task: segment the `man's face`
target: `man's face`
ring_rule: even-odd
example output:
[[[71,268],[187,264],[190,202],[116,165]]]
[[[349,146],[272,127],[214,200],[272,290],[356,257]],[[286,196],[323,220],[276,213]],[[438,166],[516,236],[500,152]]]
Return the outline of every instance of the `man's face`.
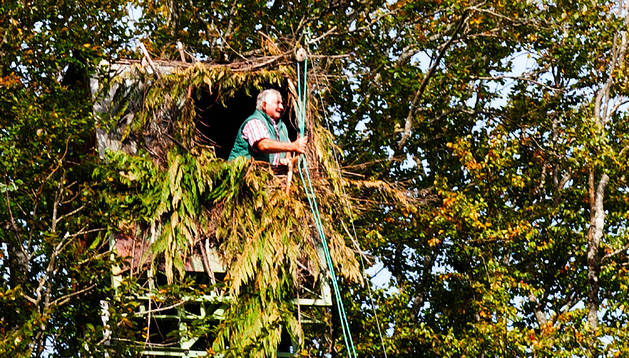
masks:
[[[271,96],[269,101],[263,102],[262,108],[266,114],[274,120],[278,120],[282,114],[284,109],[281,95],[275,94]]]

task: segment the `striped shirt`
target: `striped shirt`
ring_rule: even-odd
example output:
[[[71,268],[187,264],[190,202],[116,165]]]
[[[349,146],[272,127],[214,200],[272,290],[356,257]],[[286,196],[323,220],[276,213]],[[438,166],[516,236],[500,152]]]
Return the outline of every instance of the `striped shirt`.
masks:
[[[253,150],[257,152],[258,150],[255,144],[261,140],[266,139],[277,140],[279,137],[279,131],[275,121],[272,120],[273,126],[275,130],[275,139],[271,137],[269,133],[265,124],[261,120],[257,119],[252,119],[243,127],[242,132],[242,137],[248,142],[250,146]],[[273,159],[271,164],[274,166],[278,166],[280,161],[280,153],[274,153]]]

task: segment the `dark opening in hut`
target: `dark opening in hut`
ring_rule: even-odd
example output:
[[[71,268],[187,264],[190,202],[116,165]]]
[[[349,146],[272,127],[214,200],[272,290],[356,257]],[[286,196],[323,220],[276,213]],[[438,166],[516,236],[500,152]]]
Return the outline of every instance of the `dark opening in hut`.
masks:
[[[256,107],[256,99],[259,92],[251,93],[244,89],[238,90],[233,96],[226,99],[222,97],[219,89],[213,87],[211,91],[206,87],[200,91],[198,96],[195,100],[195,108],[197,116],[195,121],[199,143],[213,146],[217,157],[227,159],[232,148],[239,128],[246,118],[253,113]],[[291,140],[295,140],[297,131],[295,126],[294,111],[289,107],[288,92],[284,88],[268,84],[261,87],[276,89],[282,94],[285,110],[281,119],[287,126]]]

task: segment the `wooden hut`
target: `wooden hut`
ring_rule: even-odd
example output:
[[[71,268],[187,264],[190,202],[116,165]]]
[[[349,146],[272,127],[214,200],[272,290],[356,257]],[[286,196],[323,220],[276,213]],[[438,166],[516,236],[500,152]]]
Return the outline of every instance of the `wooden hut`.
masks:
[[[317,322],[316,314],[309,315],[309,308],[332,305],[328,271],[304,192],[295,174],[291,183],[286,173],[274,173],[268,164],[238,159],[232,162],[226,160],[240,125],[255,108],[255,97],[261,89],[274,88],[282,93],[286,107],[283,118],[293,139],[297,133],[298,86],[294,58],[289,54],[247,59],[231,64],[190,63],[149,59],[120,61],[102,65],[100,73],[90,81],[95,101],[94,111],[98,118],[97,143],[101,159],[111,164],[109,173],[100,173],[108,182],[110,212],[120,213],[112,220],[110,246],[118,263],[111,276],[116,295],[103,300],[104,341],[113,347],[118,342],[132,342],[144,356],[203,356],[218,352],[229,355],[267,356],[271,351],[285,357],[297,353],[304,340],[304,322]],[[341,276],[350,281],[361,281],[361,276],[355,256],[341,233],[342,218],[351,214],[343,204],[346,199],[339,169],[331,153],[332,135],[322,127],[317,117],[316,102],[311,100],[305,108],[305,126],[309,141],[307,161],[321,209],[332,260]]]

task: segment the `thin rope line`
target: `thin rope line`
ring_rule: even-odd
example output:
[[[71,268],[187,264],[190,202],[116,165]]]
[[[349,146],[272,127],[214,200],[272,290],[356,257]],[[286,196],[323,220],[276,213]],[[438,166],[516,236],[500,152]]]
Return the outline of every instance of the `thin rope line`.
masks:
[[[357,356],[347,318],[341,295],[328,246],[319,212],[315,194],[312,184],[305,155],[301,155],[298,164],[299,172],[315,223],[316,228],[321,240],[324,253],[330,273],[332,284],[336,298],[336,305],[339,312],[343,334],[343,338],[350,358]],[[307,88],[307,59],[304,63],[303,92],[300,73],[301,69],[299,63],[297,63],[298,73],[298,96],[301,103],[298,107],[298,116],[300,133],[303,137],[305,130],[305,107],[307,96],[306,90]],[[304,171],[307,176],[304,178]]]
[[[306,165],[303,167],[300,166],[300,175],[302,175],[302,182],[303,178],[302,169],[306,174],[308,189],[312,198],[312,203],[314,206],[313,212],[319,233],[323,243],[324,249],[333,280],[333,286],[335,290],[335,294],[337,297],[337,306],[340,312],[340,316],[343,329],[347,332],[349,343],[348,352],[350,347],[351,347],[355,357],[356,354],[351,333],[345,310],[341,297],[340,289],[338,288],[338,284],[334,270],[332,261],[324,231],[313,189],[309,172],[305,158],[302,157],[302,162]],[[306,185],[306,181],[304,181],[304,185]]]
[[[388,358],[380,323],[376,309],[375,301],[373,297],[373,292],[370,279],[367,275],[366,279],[371,308],[376,322],[377,329],[381,343],[382,348],[385,358]],[[362,255],[362,251],[357,240],[357,234],[353,217],[350,215],[349,218],[352,229],[353,236],[351,238],[359,253],[359,258],[364,271],[366,268]],[[323,104],[323,99],[320,91],[316,91],[319,97],[327,128],[330,134],[335,135],[332,131],[330,121],[327,110]],[[338,170],[339,177],[342,177],[342,175],[339,157],[340,153],[337,153],[336,147],[332,145],[332,154]],[[350,202],[347,199],[347,194],[344,186],[341,182],[341,190],[344,199],[343,201],[349,213],[353,213],[354,212]],[[321,87],[318,79],[315,75],[315,81],[317,82],[317,86]]]

